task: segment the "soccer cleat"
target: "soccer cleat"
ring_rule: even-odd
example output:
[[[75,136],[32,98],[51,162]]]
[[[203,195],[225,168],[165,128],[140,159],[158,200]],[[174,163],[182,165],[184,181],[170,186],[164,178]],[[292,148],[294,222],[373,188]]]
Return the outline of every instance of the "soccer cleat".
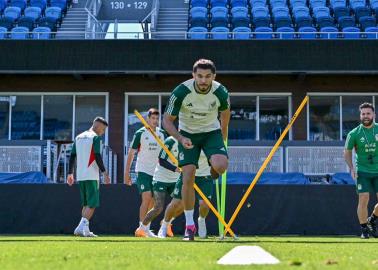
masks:
[[[207,233],[206,222],[204,218],[198,218],[198,236],[203,239],[207,237]]]
[[[87,237],[98,237],[98,235],[94,234],[95,233],[88,231],[90,232],[86,235],[84,236]]]
[[[377,232],[376,227],[375,221],[372,221],[372,220],[370,216],[367,220],[367,227],[370,234],[372,236],[375,238],[377,238],[378,236]]]
[[[369,239],[369,230],[366,228],[362,228],[361,239]]]
[[[165,227],[161,226],[158,233],[158,238],[166,238],[167,236],[167,227]]]
[[[185,234],[183,238],[184,241],[194,241],[194,237],[196,232],[196,228],[195,225],[190,225],[192,226],[186,226]]]
[[[135,232],[135,237],[142,237],[142,238],[144,237],[145,238],[149,236],[147,234],[142,228],[138,227]]]
[[[169,237],[174,237],[174,234],[172,230],[172,224],[169,224],[167,227],[166,236]]]
[[[148,230],[147,233],[147,237],[151,238],[155,238],[158,236],[151,231],[153,230]]]
[[[79,225],[79,226],[76,227],[74,231],[74,235],[77,236],[84,236],[83,233],[83,227]]]

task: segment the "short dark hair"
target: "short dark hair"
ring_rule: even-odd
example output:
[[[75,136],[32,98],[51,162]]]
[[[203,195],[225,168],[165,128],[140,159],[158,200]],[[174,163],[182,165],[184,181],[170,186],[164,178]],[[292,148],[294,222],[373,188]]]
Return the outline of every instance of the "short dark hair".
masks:
[[[371,103],[365,102],[363,103],[359,106],[359,110],[361,111],[363,109],[369,108],[374,112],[375,112],[375,108],[374,107]]]
[[[151,117],[153,115],[158,115],[159,117],[160,113],[159,110],[155,108],[150,108],[148,111],[148,117]]]
[[[93,121],[93,123],[97,122],[101,123],[107,127],[108,127],[108,123],[103,117],[97,116]]]
[[[216,72],[216,68],[214,63],[213,62],[213,61],[206,59],[200,59],[194,63],[193,68],[193,72],[195,73],[199,68],[202,69],[206,69],[204,70],[210,69],[213,74],[217,73]]]

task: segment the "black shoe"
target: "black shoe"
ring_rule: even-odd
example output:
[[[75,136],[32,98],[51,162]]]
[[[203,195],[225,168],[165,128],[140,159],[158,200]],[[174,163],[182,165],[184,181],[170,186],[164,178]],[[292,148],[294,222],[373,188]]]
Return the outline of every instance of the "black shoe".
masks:
[[[376,227],[375,221],[372,221],[370,216],[367,220],[367,227],[370,234],[372,236],[375,238],[377,238],[378,237]]]
[[[362,228],[361,240],[362,239],[369,239],[369,232],[368,228]]]
[[[194,237],[196,232],[196,229],[194,225],[192,226],[187,226],[185,232],[185,234],[183,238],[183,241],[194,241]]]

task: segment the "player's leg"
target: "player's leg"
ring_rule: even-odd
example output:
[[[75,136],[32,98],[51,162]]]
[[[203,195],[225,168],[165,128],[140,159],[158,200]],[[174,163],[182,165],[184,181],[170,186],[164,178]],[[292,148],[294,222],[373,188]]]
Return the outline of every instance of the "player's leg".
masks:
[[[376,221],[378,217],[378,202],[375,206],[373,211],[369,218],[367,220],[367,226],[371,235],[376,238],[378,237],[378,235],[376,225]],[[378,177],[375,177],[373,181],[374,192],[376,193],[377,199],[378,197]]]
[[[171,202],[168,205],[165,211],[164,217],[160,228],[158,233],[158,237],[160,238],[164,238],[168,236],[168,231],[172,221],[176,217],[182,213],[184,208],[182,200],[180,199],[173,198]]]
[[[358,174],[357,181],[356,181],[358,196],[358,202],[357,213],[361,229],[361,238],[365,239],[369,238],[369,231],[367,226],[368,210],[369,196],[369,192],[372,191],[372,185],[371,178],[370,178],[363,174],[359,173]]]
[[[83,234],[87,237],[98,237],[94,233],[90,231],[89,226],[90,221],[93,216],[94,213],[96,208],[100,206],[99,197],[99,181],[95,180],[86,180],[88,181],[84,181],[86,186],[86,192],[87,204],[84,211],[84,215],[83,216],[85,221],[84,224]]]
[[[140,227],[141,229],[142,223],[147,213],[153,206],[152,182],[152,176],[142,172],[138,172],[137,180],[137,184],[138,190],[141,195],[141,199],[142,201],[139,210],[139,226],[135,233],[137,237],[137,232]]]
[[[227,150],[224,144],[220,129],[212,132],[206,133],[204,136],[203,149],[206,155],[210,162],[211,166],[211,170],[212,178],[217,178],[217,176],[221,175],[227,170],[228,166],[228,157]]]
[[[206,218],[209,212],[209,208],[207,204],[201,198],[197,192],[196,196],[199,202],[199,207],[198,228],[198,234],[200,238],[207,238]],[[196,183],[197,185],[208,199],[211,200],[213,191],[213,181],[210,176],[206,177],[196,177]]]

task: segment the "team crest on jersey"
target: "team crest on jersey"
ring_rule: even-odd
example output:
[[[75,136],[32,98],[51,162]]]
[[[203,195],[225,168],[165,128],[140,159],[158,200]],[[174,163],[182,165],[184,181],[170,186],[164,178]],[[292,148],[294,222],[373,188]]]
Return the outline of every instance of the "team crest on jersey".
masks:
[[[141,186],[141,190],[144,190],[145,188],[143,184]]]
[[[214,101],[214,102],[210,104],[210,107],[211,109],[215,107],[216,105],[216,101]]]
[[[361,139],[360,137],[360,142],[363,143],[365,142],[365,138],[363,136]]]
[[[179,160],[184,160],[184,153],[180,153],[179,156]]]
[[[359,191],[360,190],[362,189],[362,185],[360,184],[359,183],[357,187]]]

